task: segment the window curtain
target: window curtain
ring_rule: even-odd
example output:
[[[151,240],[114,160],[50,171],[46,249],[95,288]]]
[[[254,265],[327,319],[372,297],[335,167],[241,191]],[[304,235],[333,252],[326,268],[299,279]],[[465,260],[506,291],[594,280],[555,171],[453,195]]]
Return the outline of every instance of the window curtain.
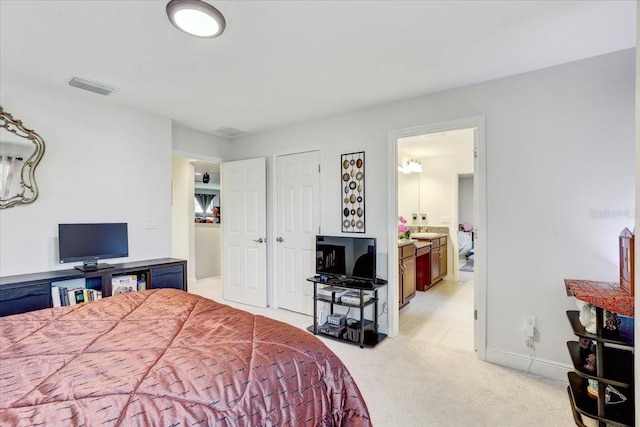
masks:
[[[203,211],[206,212],[213,200],[215,196],[216,195],[210,194],[196,193],[195,196],[196,199],[200,205]]]

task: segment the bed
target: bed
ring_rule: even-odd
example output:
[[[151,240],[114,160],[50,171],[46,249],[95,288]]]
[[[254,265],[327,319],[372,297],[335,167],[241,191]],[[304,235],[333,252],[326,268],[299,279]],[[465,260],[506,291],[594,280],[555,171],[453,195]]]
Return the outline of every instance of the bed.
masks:
[[[331,426],[371,426],[368,410],[358,388],[345,366],[319,339],[305,331],[265,317],[251,314],[205,298],[174,289],[157,289],[125,294],[83,304],[42,310],[0,318],[0,425],[23,426],[53,425],[76,426]]]
[[[458,231],[458,246],[459,258],[468,258],[473,255],[473,232],[462,231]]]

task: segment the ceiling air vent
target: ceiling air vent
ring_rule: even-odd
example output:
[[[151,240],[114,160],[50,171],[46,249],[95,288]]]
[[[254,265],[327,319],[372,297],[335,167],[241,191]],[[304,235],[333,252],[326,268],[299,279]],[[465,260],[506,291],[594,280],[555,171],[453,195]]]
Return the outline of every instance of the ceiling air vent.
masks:
[[[232,137],[238,136],[245,133],[246,132],[232,127],[224,126],[226,127],[221,127],[216,129],[216,132],[220,134],[225,136]]]
[[[85,90],[99,94],[104,95],[109,95],[118,89],[101,83],[99,83],[90,81],[76,77],[73,77],[69,82],[70,86]]]

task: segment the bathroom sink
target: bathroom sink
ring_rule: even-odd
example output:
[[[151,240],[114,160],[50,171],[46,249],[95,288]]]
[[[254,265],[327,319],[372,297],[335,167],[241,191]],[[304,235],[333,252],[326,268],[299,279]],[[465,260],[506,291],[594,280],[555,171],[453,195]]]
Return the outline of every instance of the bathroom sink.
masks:
[[[421,238],[426,239],[430,239],[435,238],[442,237],[442,233],[426,232],[420,232],[416,233],[411,233],[411,238],[417,239]]]

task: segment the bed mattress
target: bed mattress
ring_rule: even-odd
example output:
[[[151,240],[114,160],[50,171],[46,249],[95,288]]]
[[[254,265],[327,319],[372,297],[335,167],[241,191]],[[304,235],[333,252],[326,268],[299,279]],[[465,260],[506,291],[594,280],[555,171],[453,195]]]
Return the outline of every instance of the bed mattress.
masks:
[[[0,318],[0,425],[15,426],[157,426],[207,425],[212,426],[371,426],[368,410],[357,386],[343,363],[316,337],[298,328],[261,316],[251,314],[180,290],[163,289],[129,293],[79,305],[42,310]]]

